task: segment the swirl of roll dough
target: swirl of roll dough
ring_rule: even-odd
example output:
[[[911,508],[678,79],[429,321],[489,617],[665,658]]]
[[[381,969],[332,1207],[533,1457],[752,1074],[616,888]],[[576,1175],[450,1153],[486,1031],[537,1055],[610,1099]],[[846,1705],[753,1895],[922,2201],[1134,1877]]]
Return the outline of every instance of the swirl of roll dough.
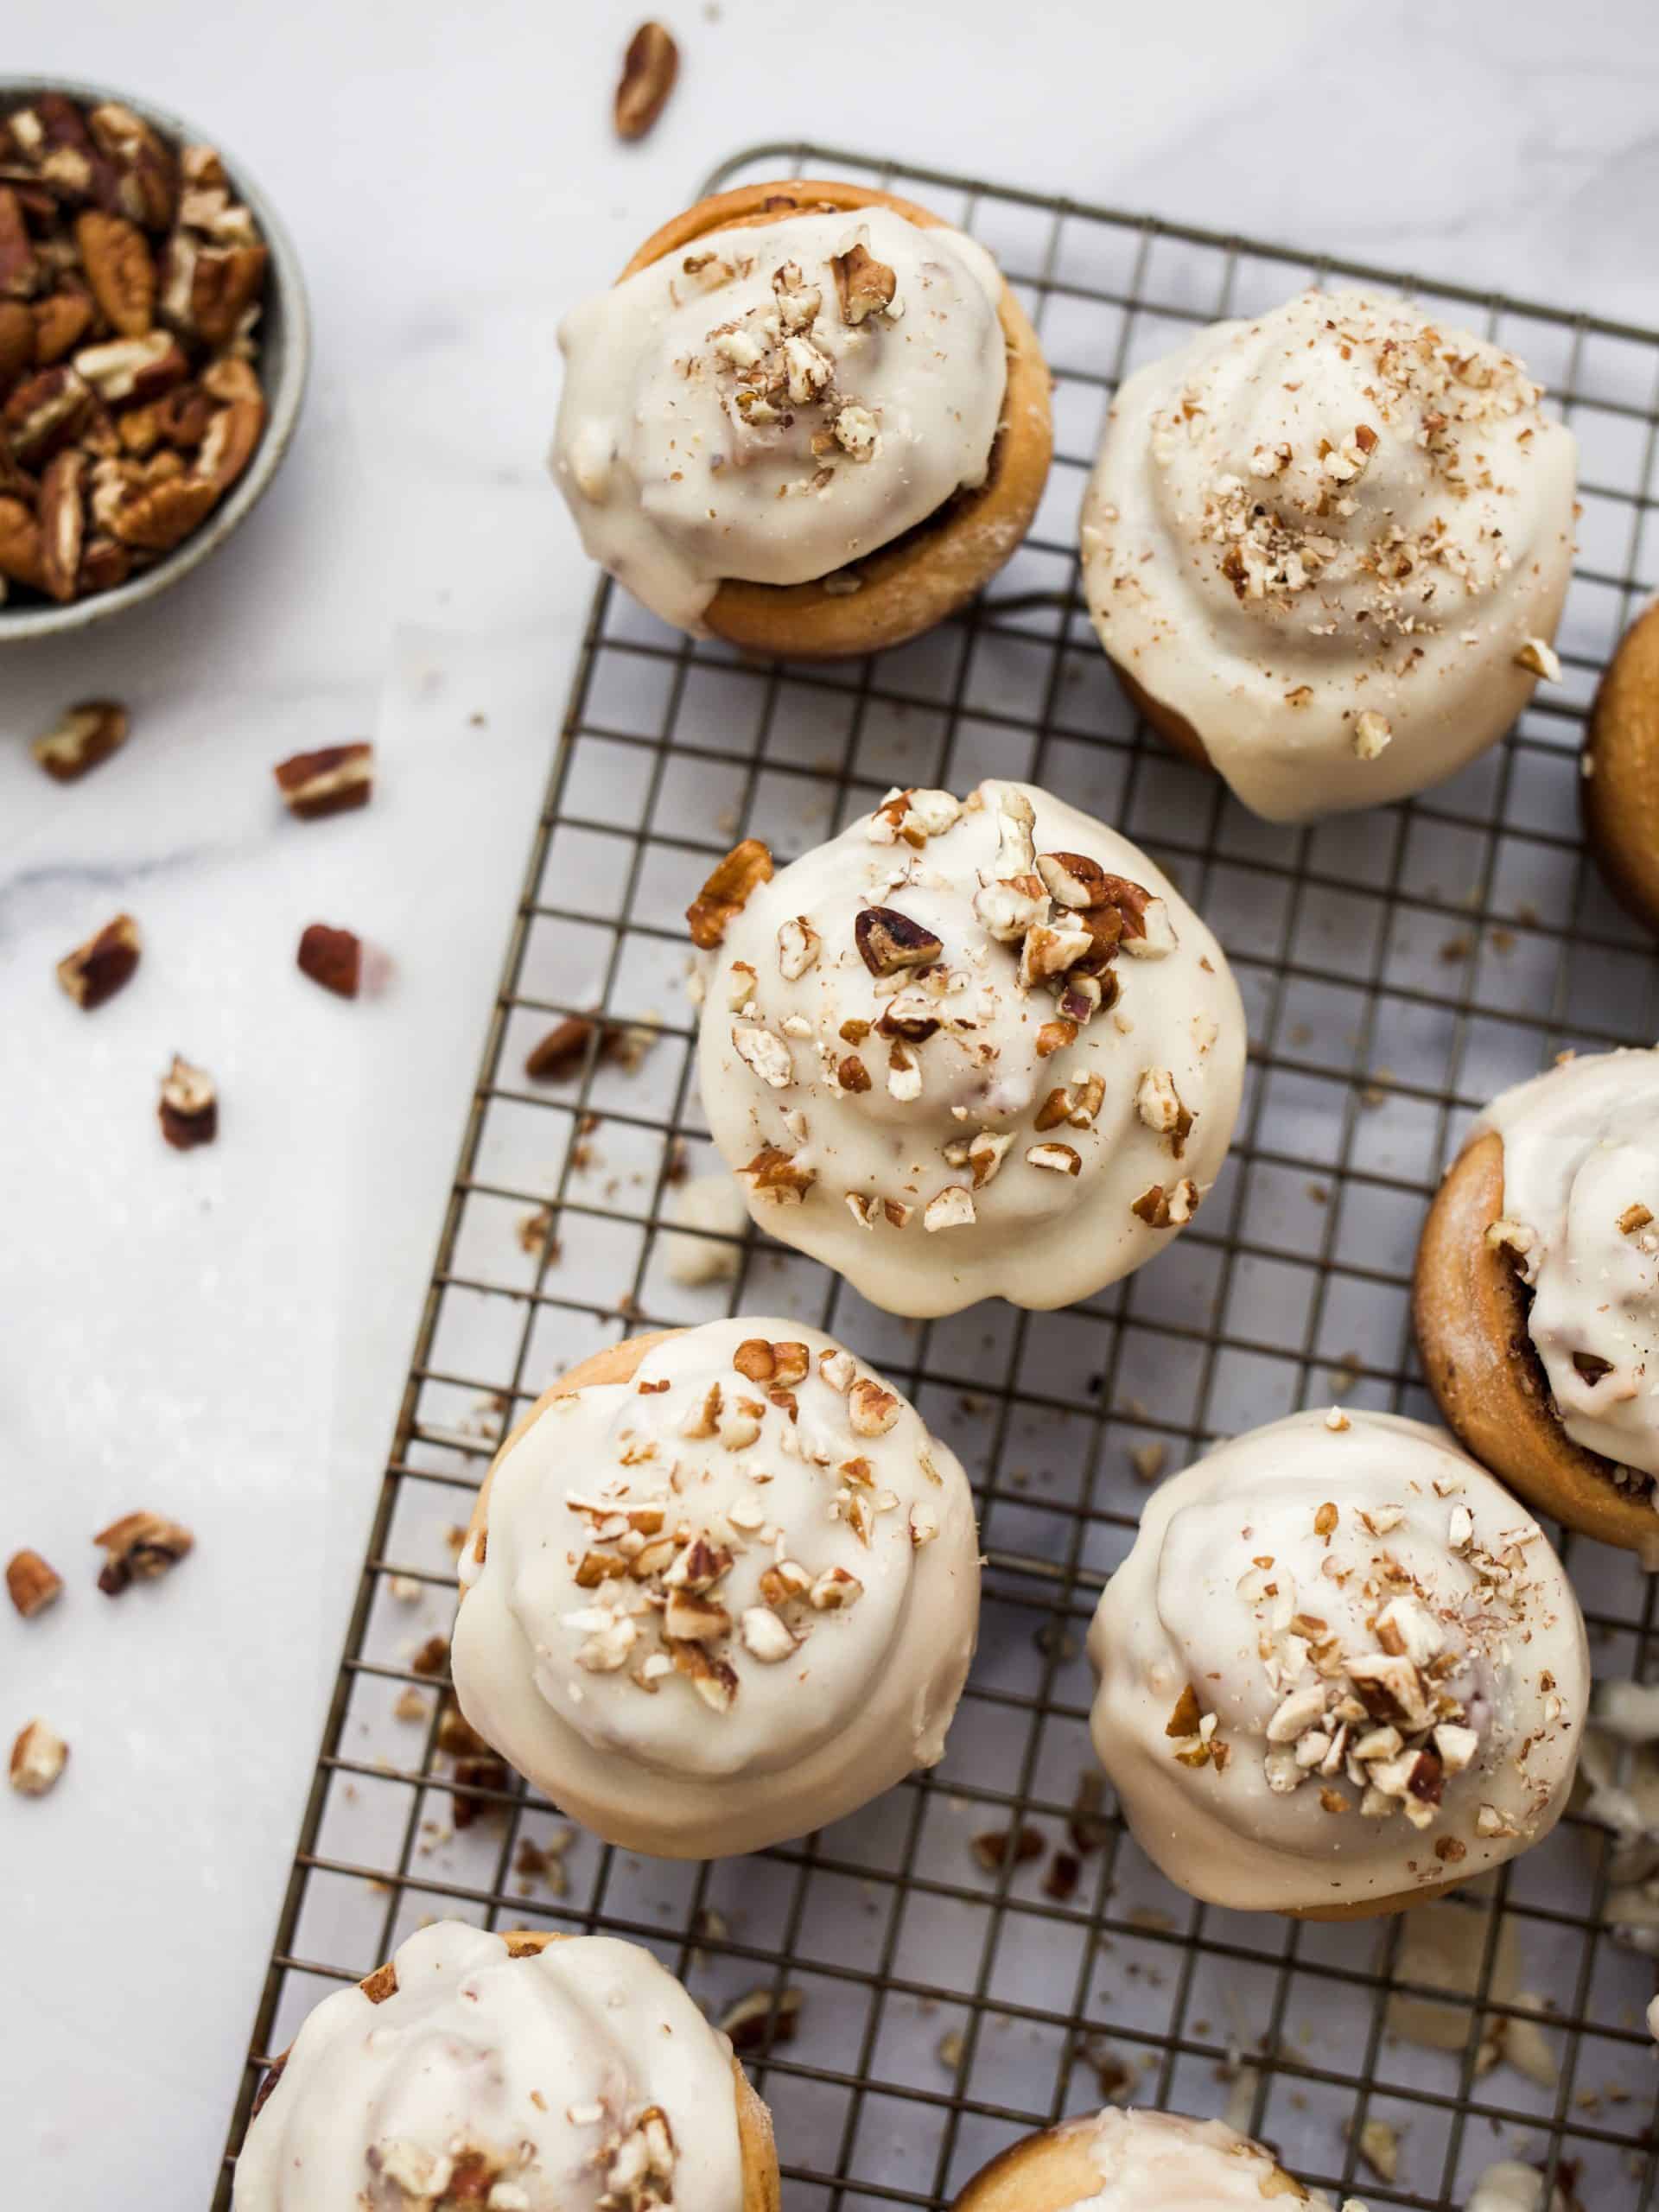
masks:
[[[724,862],[690,912],[694,938],[706,949],[699,1059],[702,1099],[716,1145],[747,1188],[753,1216],[774,1235],[831,1265],[876,1305],[908,1316],[946,1313],[988,1294],[1049,1308],[1089,1295],[1150,1258],[1195,1212],[1224,1161],[1236,1114],[1245,1052],[1244,1017],[1227,961],[1211,934],[1144,852],[1100,823],[1032,785],[988,781],[963,803],[944,791],[904,791],[776,875],[721,892],[742,872]]]
[[[551,1395],[497,1460],[474,1541],[465,1547],[451,1662],[457,1697],[469,1723],[520,1770],[607,1840],[665,1856],[711,1856],[753,1850],[836,1820],[940,1754],[974,1647],[980,1581],[971,1495],[960,1465],[897,1392],[822,1332],[785,1319],[743,1317],[616,1348],[624,1371]]]
[[[1100,1686],[1091,1716],[1095,1744],[1139,1843],[1171,1878],[1198,1897],[1240,1910],[1389,1910],[1452,1879],[1466,1879],[1531,1846],[1551,1829],[1567,1802],[1588,1700],[1587,1648],[1582,1616],[1564,1570],[1535,1520],[1438,1430],[1389,1414],[1299,1414],[1236,1438],[1161,1485],[1148,1503],[1134,1549],[1107,1586],[1089,1637]]]
[[[1562,1426],[1574,1441],[1624,1467],[1659,1478],[1659,1050],[1642,1048],[1575,1058],[1504,1092],[1482,1115],[1473,1135],[1495,1130],[1503,1140],[1503,1217],[1489,1233],[1509,1251],[1531,1294],[1526,1321]]]
[[[1083,510],[1084,582],[1096,630],[1109,657],[1145,696],[1154,721],[1173,717],[1248,807],[1287,822],[1392,800],[1446,779],[1507,729],[1547,671],[1573,557],[1576,441],[1540,408],[1541,391],[1511,355],[1398,299],[1358,292],[1307,292],[1259,318],[1218,323],[1128,379],[1115,404]]]

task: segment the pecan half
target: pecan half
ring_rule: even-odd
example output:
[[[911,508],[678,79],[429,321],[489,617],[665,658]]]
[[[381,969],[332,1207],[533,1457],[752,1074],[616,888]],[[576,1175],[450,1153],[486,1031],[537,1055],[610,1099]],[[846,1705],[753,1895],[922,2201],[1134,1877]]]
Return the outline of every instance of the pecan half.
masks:
[[[217,1088],[207,1072],[175,1055],[168,1071],[161,1083],[157,1114],[163,1138],[171,1147],[183,1151],[213,1141],[217,1133]]]
[[[17,193],[10,185],[0,185],[0,294],[20,301],[31,297],[38,288],[40,271],[39,263]]]
[[[142,487],[115,507],[110,518],[110,528],[124,543],[136,550],[160,552],[171,551],[200,524],[217,500],[214,486],[202,479],[181,475],[164,478]]]
[[[263,293],[269,253],[264,245],[234,245],[201,250],[194,257],[191,271],[188,309],[188,327],[208,347],[220,347],[232,341],[244,316]]]
[[[373,746],[370,741],[353,741],[296,754],[277,764],[272,772],[288,810],[299,819],[312,820],[366,805],[372,791]]]
[[[92,1011],[118,992],[130,979],[140,960],[141,942],[138,926],[131,915],[121,913],[57,964],[57,977],[65,992],[84,1010]]]
[[[0,416],[0,423],[12,458],[24,469],[39,469],[61,447],[70,443],[86,426],[95,404],[92,391],[72,366],[61,364],[29,378],[13,391]]]
[[[55,365],[77,346],[93,324],[94,303],[89,294],[79,288],[62,287],[33,303],[31,319],[34,334],[34,362],[41,369]],[[6,380],[0,372],[0,385]]]
[[[119,1596],[133,1581],[157,1580],[192,1551],[194,1539],[188,1529],[151,1511],[137,1511],[122,1516],[96,1535],[93,1541],[106,1553],[105,1563],[99,1574],[98,1587],[108,1596]]]
[[[722,942],[728,925],[744,908],[753,892],[773,876],[773,863],[770,849],[759,839],[746,838],[732,849],[712,871],[685,914],[692,939],[700,949],[710,950]]]
[[[0,577],[43,590],[45,584],[39,526],[33,512],[20,499],[0,495]]]
[[[17,301],[0,299],[0,398],[3,398],[22,375],[34,366],[37,359],[36,317],[30,308]]]
[[[61,603],[71,601],[76,596],[86,528],[86,492],[88,461],[86,453],[73,448],[58,454],[48,465],[42,480],[39,510],[42,577],[48,592]]]
[[[207,419],[196,442],[200,446],[195,468],[221,496],[240,476],[257,446],[266,419],[265,402],[257,378],[246,362],[232,359],[215,363],[202,375],[202,395],[222,403]]]
[[[331,993],[351,1000],[358,995],[361,975],[362,943],[353,931],[315,922],[303,930],[296,954],[296,963],[302,974]]]
[[[156,300],[156,271],[147,241],[137,225],[123,216],[90,208],[77,216],[73,232],[86,278],[99,308],[118,334],[131,338],[149,333],[154,321]]]
[[[677,77],[679,56],[676,41],[664,25],[649,20],[635,32],[626,52],[621,75],[614,98],[614,124],[618,136],[629,142],[641,138],[653,127],[665,105]]]
[[[110,191],[119,213],[153,232],[164,232],[175,219],[178,202],[179,163],[172,149],[143,118],[120,102],[105,102],[91,110],[87,117],[90,136],[108,166]]]

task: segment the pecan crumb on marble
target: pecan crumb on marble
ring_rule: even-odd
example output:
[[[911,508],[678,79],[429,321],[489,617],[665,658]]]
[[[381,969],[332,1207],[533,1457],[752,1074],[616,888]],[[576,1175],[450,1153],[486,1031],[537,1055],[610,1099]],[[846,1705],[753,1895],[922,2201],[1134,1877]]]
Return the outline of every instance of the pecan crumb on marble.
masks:
[[[167,1573],[194,1549],[194,1536],[188,1529],[156,1513],[140,1510],[125,1515],[99,1533],[93,1540],[106,1553],[105,1562],[99,1576],[98,1586],[108,1596],[118,1596],[136,1580],[152,1580]]]
[[[14,1554],[5,1569],[6,1587],[15,1609],[24,1620],[31,1619],[54,1603],[63,1590],[62,1580],[39,1553],[27,1548]]]
[[[157,1115],[164,1140],[173,1148],[185,1150],[213,1141],[217,1133],[217,1090],[208,1072],[175,1055],[168,1073],[162,1078]]]

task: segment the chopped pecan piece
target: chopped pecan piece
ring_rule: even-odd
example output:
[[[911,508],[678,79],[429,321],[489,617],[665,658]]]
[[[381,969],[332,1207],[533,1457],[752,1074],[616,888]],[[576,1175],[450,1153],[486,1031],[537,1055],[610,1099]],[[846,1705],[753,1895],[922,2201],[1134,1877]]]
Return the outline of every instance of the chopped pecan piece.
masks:
[[[130,728],[128,711],[116,702],[91,700],[67,709],[52,728],[33,741],[31,749],[36,761],[55,781],[73,782],[116,752],[125,741]]]
[[[0,183],[0,295],[22,301],[31,297],[39,285],[40,266],[18,194],[10,186]]]
[[[185,1150],[213,1141],[217,1133],[217,1096],[215,1084],[207,1072],[175,1055],[167,1075],[162,1080],[157,1113],[163,1138],[172,1148]]]
[[[373,747],[369,741],[351,741],[296,754],[277,764],[272,772],[289,811],[302,820],[312,820],[366,805],[372,791]]]
[[[896,910],[887,907],[872,907],[861,910],[855,920],[855,942],[864,964],[873,976],[883,978],[909,968],[929,966],[938,962],[943,954],[942,942],[932,931]]]
[[[131,915],[121,913],[56,965],[60,987],[84,1010],[92,1010],[111,997],[129,982],[140,960],[141,941],[137,925]]]
[[[618,136],[629,142],[642,138],[656,124],[673,89],[678,72],[678,47],[670,33],[660,22],[647,21],[635,31],[626,50],[613,105],[614,124]]]
[[[38,1552],[25,1548],[15,1554],[6,1564],[5,1577],[8,1593],[17,1613],[25,1620],[31,1619],[56,1601],[63,1588],[62,1579]]]
[[[93,1541],[106,1552],[105,1563],[99,1576],[99,1588],[111,1597],[120,1595],[133,1581],[155,1580],[169,1570],[194,1549],[194,1537],[188,1529],[155,1513],[141,1510],[123,1516],[97,1535]]]
[[[349,999],[356,998],[359,988],[362,962],[361,941],[353,931],[315,922],[302,931],[296,960],[301,972],[330,993]]]
[[[545,1081],[564,1080],[577,1072],[595,1025],[584,1016],[570,1015],[559,1021],[526,1055],[524,1070],[532,1080]]]
[[[43,1721],[36,1718],[27,1724],[15,1739],[10,1758],[9,1777],[11,1787],[23,1796],[41,1796],[52,1789],[61,1775],[68,1758],[68,1745]]]
[[[800,1990],[788,1987],[775,1993],[770,1988],[758,1988],[737,1999],[722,2014],[717,2024],[740,2056],[753,2055],[793,2040],[804,1999]]]
[[[896,292],[896,276],[893,269],[876,259],[861,242],[855,241],[845,252],[831,256],[831,264],[842,321],[854,327],[866,321],[872,314],[891,310]]]
[[[709,874],[698,895],[687,910],[687,921],[694,944],[705,950],[721,944],[728,925],[744,907],[755,889],[772,878],[773,864],[770,850],[760,840],[747,837],[733,849]]]

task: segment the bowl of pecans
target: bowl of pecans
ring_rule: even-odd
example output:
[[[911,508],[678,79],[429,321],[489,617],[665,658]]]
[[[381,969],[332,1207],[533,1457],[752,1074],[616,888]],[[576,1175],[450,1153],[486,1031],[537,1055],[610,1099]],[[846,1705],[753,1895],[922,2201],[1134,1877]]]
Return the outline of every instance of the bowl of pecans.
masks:
[[[305,387],[310,347],[307,303],[297,258],[276,213],[250,178],[193,127],[147,104],[91,85],[0,77],[0,643],[57,634],[127,609],[179,580],[226,539],[267,489],[290,440]]]

